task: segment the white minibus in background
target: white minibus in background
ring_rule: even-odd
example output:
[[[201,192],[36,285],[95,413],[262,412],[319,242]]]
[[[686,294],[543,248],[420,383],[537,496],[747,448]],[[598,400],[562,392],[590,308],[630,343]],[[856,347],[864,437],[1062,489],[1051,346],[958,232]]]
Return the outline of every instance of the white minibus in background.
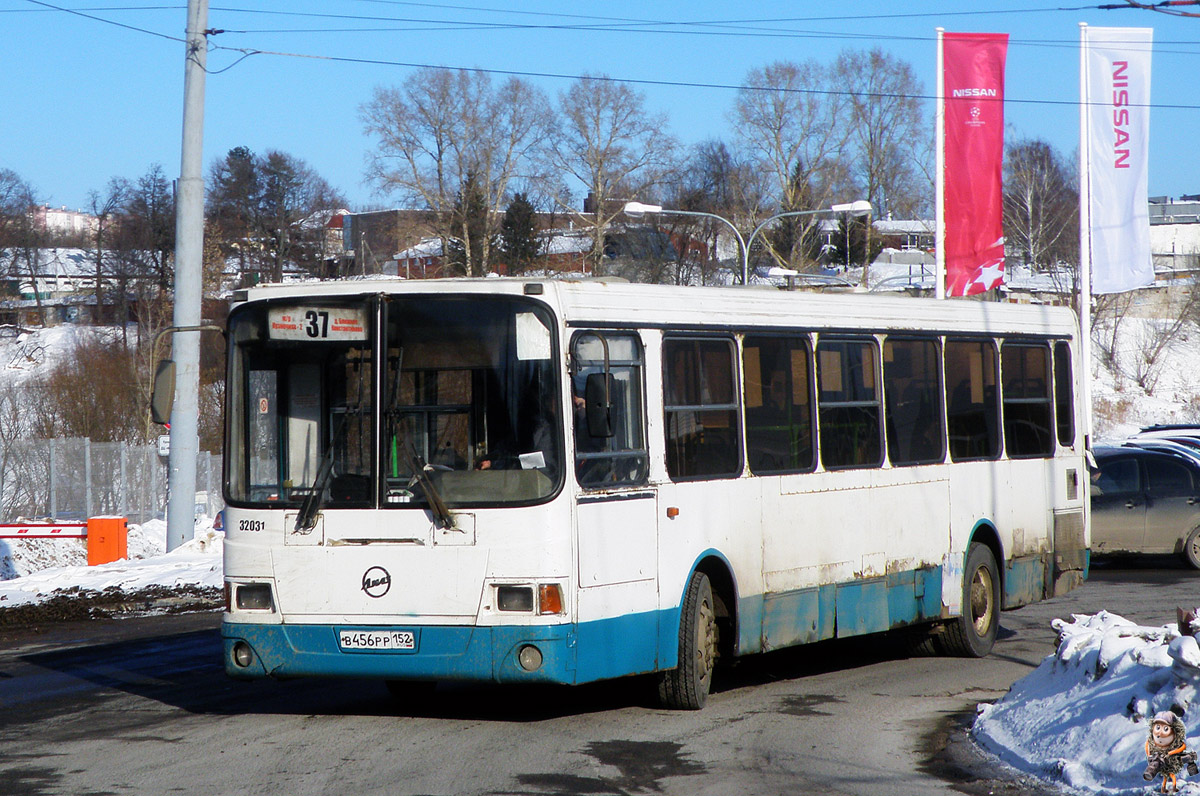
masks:
[[[224,655],[226,671],[237,677],[355,676],[381,678],[397,693],[443,680],[571,684],[656,672],[664,706],[701,708],[718,660],[820,640],[908,628],[945,653],[982,657],[993,646],[1002,610],[1060,594],[1082,582],[1088,567],[1088,495],[1080,409],[1078,327],[1072,311],[1055,307],[743,288],[676,287],[608,282],[495,278],[472,280],[386,280],[265,286],[238,292],[228,326]]]

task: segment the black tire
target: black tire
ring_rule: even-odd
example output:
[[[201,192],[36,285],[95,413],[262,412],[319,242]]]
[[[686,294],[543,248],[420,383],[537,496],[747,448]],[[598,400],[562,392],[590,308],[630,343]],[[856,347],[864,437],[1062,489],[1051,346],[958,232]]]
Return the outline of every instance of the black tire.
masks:
[[[940,645],[947,654],[963,657],[985,657],[994,645],[999,625],[1001,598],[997,565],[989,547],[974,541],[969,547],[963,578],[962,614],[948,623],[940,639]]]
[[[904,650],[909,657],[926,657],[938,655],[940,651],[940,647],[935,626],[912,627],[901,631],[901,639]]]
[[[717,657],[718,633],[711,586],[707,574],[696,572],[692,575],[681,609],[679,636],[678,668],[659,674],[659,700],[664,708],[695,710],[703,707],[710,690],[711,680]]]
[[[1189,565],[1196,569],[1200,569],[1200,526],[1190,532],[1185,540],[1183,548],[1184,555]]]

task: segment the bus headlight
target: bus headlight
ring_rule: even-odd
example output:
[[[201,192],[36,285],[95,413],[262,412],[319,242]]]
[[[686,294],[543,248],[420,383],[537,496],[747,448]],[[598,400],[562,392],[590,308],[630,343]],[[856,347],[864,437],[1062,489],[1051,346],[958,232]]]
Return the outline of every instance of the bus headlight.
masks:
[[[497,607],[500,611],[511,612],[530,612],[534,611],[533,590],[530,586],[503,586],[497,586],[496,592],[497,598]]]
[[[263,583],[255,584],[235,584],[235,592],[236,596],[235,603],[238,610],[273,611],[273,603],[270,584]]]

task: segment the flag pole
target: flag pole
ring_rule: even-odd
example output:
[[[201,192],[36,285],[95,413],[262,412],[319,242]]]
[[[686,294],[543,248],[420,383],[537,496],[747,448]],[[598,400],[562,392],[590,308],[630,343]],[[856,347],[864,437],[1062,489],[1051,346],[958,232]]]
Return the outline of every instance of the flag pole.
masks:
[[[1079,302],[1078,313],[1080,328],[1079,347],[1082,371],[1080,382],[1084,415],[1082,426],[1084,437],[1085,449],[1090,451],[1093,430],[1092,415],[1092,346],[1090,329],[1091,321],[1091,247],[1090,194],[1091,190],[1089,141],[1090,121],[1090,94],[1088,88],[1087,54],[1088,44],[1086,23],[1080,22],[1080,97],[1079,118],[1080,122],[1079,169],[1079,229],[1080,243],[1079,266]]]
[[[945,224],[944,211],[945,189],[945,109],[944,96],[945,90],[943,41],[945,28],[937,27],[935,122],[935,299],[945,299]]]

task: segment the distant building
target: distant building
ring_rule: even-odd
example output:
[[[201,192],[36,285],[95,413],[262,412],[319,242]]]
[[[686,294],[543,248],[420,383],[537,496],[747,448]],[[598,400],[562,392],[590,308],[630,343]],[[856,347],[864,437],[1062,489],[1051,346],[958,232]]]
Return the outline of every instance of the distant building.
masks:
[[[1183,195],[1177,201],[1165,196],[1149,197],[1149,213],[1151,225],[1168,224],[1195,224],[1200,223],[1200,195]]]
[[[34,211],[34,223],[36,227],[57,235],[73,235],[94,234],[98,228],[98,221],[96,217],[85,212],[69,210],[65,207],[54,208],[49,206],[38,206]]]

